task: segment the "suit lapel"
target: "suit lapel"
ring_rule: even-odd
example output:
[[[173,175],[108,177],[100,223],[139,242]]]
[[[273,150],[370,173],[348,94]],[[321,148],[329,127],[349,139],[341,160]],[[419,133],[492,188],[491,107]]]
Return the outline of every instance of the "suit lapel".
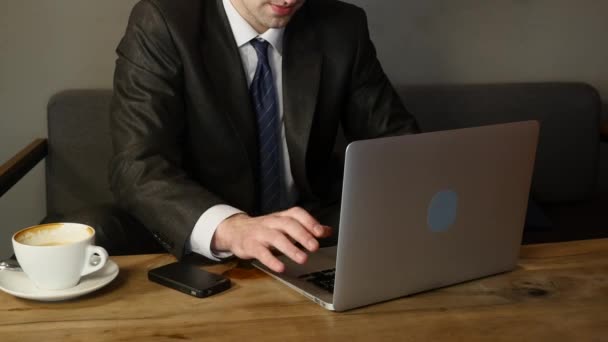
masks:
[[[292,174],[301,193],[309,198],[312,194],[306,171],[306,158],[311,128],[317,102],[322,63],[322,55],[317,45],[317,38],[314,29],[314,24],[308,17],[306,11],[306,5],[304,5],[286,28],[283,58],[283,89],[284,117],[287,143],[290,156]]]
[[[252,180],[256,173],[258,160],[256,125],[255,116],[251,104],[250,97],[240,55],[226,15],[221,0],[206,1],[207,5],[213,8],[204,11],[205,15],[202,21],[202,30],[201,43],[202,55],[205,60],[206,72],[210,79],[207,85],[214,88],[209,93],[217,94],[217,108],[225,113],[242,144],[250,163]]]

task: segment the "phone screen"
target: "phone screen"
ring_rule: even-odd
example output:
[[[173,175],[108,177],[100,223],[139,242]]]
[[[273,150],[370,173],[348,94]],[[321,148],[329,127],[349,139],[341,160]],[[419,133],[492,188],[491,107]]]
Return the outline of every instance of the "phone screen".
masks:
[[[226,277],[208,272],[192,265],[177,262],[153,269],[148,272],[148,278],[150,280],[196,297],[206,297],[223,291],[230,288],[230,280]]]

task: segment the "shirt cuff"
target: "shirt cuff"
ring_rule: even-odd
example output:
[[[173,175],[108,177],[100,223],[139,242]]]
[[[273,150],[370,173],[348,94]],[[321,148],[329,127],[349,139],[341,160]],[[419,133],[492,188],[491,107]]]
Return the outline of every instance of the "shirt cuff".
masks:
[[[219,204],[212,207],[205,211],[200,217],[196,223],[189,240],[191,251],[195,253],[200,254],[208,258],[217,261],[221,261],[219,259],[231,257],[233,254],[229,252],[222,252],[214,253],[211,249],[211,243],[215,232],[221,222],[230,217],[236,214],[242,213],[244,212],[231,206],[222,204]]]

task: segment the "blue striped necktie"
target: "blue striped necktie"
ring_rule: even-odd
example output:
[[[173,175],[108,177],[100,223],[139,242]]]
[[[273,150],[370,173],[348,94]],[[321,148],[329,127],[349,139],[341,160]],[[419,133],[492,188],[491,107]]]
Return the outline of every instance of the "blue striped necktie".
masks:
[[[259,150],[259,195],[260,211],[264,214],[274,212],[280,208],[280,195],[281,187],[279,137],[279,114],[277,98],[272,72],[269,65],[268,56],[268,42],[257,38],[250,41],[257,54],[258,61],[255,73],[250,89],[250,93],[257,118],[257,122]]]

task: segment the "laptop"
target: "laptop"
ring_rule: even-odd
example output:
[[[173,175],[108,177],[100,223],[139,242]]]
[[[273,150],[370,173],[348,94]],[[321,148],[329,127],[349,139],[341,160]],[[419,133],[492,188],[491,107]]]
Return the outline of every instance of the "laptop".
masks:
[[[539,124],[536,120],[512,123],[367,140],[353,142],[347,146],[337,246],[324,248],[310,255],[305,265],[298,265],[285,256],[279,257],[286,265],[285,273],[276,274],[257,261],[255,266],[327,309],[337,311],[343,311],[511,270],[517,265],[539,134]]]

